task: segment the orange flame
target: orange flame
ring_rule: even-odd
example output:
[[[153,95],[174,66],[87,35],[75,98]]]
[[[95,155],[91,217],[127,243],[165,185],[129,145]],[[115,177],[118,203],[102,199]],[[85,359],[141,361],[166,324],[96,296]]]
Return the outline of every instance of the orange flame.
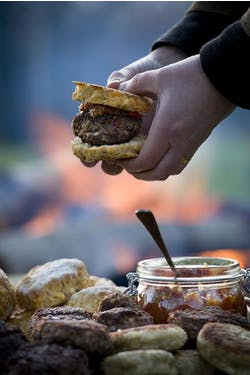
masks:
[[[70,204],[83,205],[96,203],[100,205],[109,212],[111,216],[121,219],[132,219],[134,211],[139,208],[151,209],[160,220],[172,220],[178,222],[194,222],[210,216],[218,210],[219,205],[217,201],[208,196],[206,189],[207,181],[204,162],[196,178],[192,174],[192,167],[176,178],[171,178],[166,182],[148,182],[136,180],[125,172],[117,176],[111,176],[104,174],[100,167],[86,168],[81,163],[71,152],[71,142],[73,135],[69,122],[57,116],[41,114],[35,116],[31,124],[31,130],[43,158],[55,169],[55,174],[61,179],[58,187],[59,205],[50,211],[46,209],[39,213],[33,224],[29,222],[24,229],[30,231],[32,227],[33,233],[45,233],[51,230],[58,220],[59,216],[63,214],[63,207]]]
[[[204,251],[197,255],[209,257],[218,257],[234,259],[234,260],[238,261],[241,267],[244,268],[248,267],[250,264],[250,250],[229,249],[228,249],[219,249],[215,250],[210,250]]]
[[[27,222],[24,226],[24,230],[29,234],[33,236],[42,236],[52,232],[57,226],[58,225],[58,221],[60,221],[61,215],[61,211],[59,207],[54,207],[52,208],[45,208],[33,219]]]

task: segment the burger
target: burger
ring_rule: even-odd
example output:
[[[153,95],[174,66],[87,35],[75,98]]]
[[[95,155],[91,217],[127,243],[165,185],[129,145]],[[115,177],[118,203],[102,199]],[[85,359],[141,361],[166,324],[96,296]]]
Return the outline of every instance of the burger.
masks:
[[[142,134],[141,129],[143,114],[151,111],[153,107],[151,99],[144,96],[137,95],[123,91],[102,86],[95,85],[82,82],[73,82],[76,86],[75,90],[72,95],[72,99],[80,102],[79,111],[73,119],[71,124],[73,132],[76,137],[72,142],[72,150],[75,155],[81,159],[88,162],[126,158],[130,158],[138,156],[140,150],[145,140],[145,135]]]

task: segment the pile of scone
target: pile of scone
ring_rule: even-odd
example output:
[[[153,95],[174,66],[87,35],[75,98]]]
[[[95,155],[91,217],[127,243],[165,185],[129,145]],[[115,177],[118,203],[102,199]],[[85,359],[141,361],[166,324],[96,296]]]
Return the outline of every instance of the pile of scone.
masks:
[[[127,295],[124,288],[115,285],[111,280],[89,275],[83,262],[76,259],[59,259],[31,269],[25,277],[14,288],[5,273],[0,269],[0,375],[69,375],[73,374],[136,375],[198,375],[217,374],[250,375],[250,326],[245,317],[214,307],[210,307],[203,310],[177,310],[170,314],[167,324],[154,324],[153,318],[137,304],[134,298]]]

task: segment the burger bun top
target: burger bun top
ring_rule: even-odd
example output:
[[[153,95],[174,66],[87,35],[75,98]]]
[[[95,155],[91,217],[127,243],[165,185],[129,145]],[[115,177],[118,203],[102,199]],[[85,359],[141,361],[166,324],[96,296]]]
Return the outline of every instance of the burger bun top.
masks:
[[[76,85],[75,90],[72,95],[72,99],[76,101],[85,102],[83,103],[100,104],[105,105],[121,109],[130,111],[145,112],[150,112],[153,108],[153,101],[149,98],[142,96],[119,90],[107,87],[96,85],[83,82],[74,81],[72,82]]]

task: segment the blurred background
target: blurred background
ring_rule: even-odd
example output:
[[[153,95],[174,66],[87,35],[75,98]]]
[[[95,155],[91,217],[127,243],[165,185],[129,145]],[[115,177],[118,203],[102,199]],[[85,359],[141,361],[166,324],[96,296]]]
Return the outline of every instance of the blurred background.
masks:
[[[163,182],[149,182],[137,181],[124,172],[118,176],[106,176],[98,166],[91,169],[84,168],[71,152],[72,132],[70,126],[71,119],[78,109],[78,103],[72,101],[73,79],[104,85],[110,73],[148,53],[154,40],[166,30],[177,22],[191,3],[179,1],[99,2],[0,2],[0,127],[0,266],[8,273],[24,273],[35,265],[63,257],[76,257],[84,261],[90,273],[111,278],[125,284],[125,273],[135,270],[138,259],[161,256],[150,237],[135,217],[134,212],[137,208],[151,209],[155,213],[172,256],[205,254],[237,258],[243,267],[250,266],[250,182],[249,111],[238,109],[226,120],[217,127],[209,139],[198,151],[184,172]]]

